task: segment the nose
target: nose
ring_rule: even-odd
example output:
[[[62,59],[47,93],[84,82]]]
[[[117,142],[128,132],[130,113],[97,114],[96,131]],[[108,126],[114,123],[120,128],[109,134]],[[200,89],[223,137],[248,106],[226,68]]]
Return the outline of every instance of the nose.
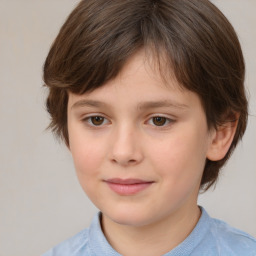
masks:
[[[112,162],[123,166],[130,166],[139,164],[143,159],[143,154],[141,145],[140,141],[141,139],[138,131],[137,131],[131,127],[131,128],[126,127],[122,127],[115,132],[114,133],[112,137],[111,150],[111,155],[110,157]]]

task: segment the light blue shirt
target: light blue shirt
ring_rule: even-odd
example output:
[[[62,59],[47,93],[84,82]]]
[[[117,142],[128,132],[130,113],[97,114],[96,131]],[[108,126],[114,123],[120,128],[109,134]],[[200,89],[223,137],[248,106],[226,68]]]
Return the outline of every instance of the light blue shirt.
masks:
[[[202,212],[201,216],[196,226],[189,236],[184,241],[171,251],[162,256],[220,256],[256,256],[256,239],[246,233],[236,229],[230,226],[224,222],[216,219],[211,218],[203,208],[201,208]],[[63,242],[43,255],[41,256],[120,256],[120,254],[113,249],[106,239],[101,229],[100,220],[100,213],[95,216],[89,228],[82,231],[73,237]],[[140,254],[144,256],[143,252]]]

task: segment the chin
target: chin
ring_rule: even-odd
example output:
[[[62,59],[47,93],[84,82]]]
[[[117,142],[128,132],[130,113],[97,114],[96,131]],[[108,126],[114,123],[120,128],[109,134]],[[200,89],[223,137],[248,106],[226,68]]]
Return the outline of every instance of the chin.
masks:
[[[152,216],[146,216],[148,215],[144,212],[133,211],[129,210],[129,211],[124,210],[119,212],[118,211],[112,212],[108,212],[104,213],[104,212],[102,213],[112,221],[120,225],[130,226],[137,227],[141,227],[150,224],[152,221]]]

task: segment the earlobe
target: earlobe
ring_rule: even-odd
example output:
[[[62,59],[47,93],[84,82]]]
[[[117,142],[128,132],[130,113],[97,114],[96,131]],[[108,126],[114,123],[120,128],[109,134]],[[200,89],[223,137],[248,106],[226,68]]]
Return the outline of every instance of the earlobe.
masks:
[[[218,161],[224,158],[230,147],[234,138],[238,122],[239,116],[239,114],[235,114],[233,120],[227,121],[222,125],[218,126],[218,127],[212,134],[211,143],[209,146],[207,154],[207,159],[211,160],[212,161]]]

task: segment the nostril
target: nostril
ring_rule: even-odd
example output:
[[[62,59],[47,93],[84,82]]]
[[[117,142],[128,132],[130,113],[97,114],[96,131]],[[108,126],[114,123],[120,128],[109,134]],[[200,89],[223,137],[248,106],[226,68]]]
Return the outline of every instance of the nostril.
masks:
[[[134,165],[140,162],[141,161],[139,161],[135,159],[131,159],[116,157],[115,157],[111,159],[112,162],[116,164],[118,164],[124,166]]]

